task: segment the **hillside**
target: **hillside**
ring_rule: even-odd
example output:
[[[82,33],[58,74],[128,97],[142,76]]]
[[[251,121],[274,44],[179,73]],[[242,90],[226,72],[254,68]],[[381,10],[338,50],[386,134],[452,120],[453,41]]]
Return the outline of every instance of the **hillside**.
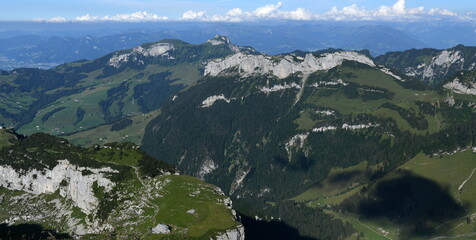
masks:
[[[45,202],[41,209],[51,208],[43,196],[46,190],[55,194],[52,198],[67,200],[52,212],[72,223],[64,228],[45,213],[46,220],[34,226],[44,229],[58,229],[60,233],[105,234],[113,233],[131,238],[129,222],[137,223],[138,236],[155,238],[150,229],[163,230],[166,224],[171,230],[171,238],[189,237],[208,238],[228,231],[229,238],[243,236],[243,229],[230,209],[222,211],[224,196],[219,190],[194,178],[171,174],[175,168],[147,156],[145,152],[174,166],[181,172],[219,186],[235,203],[249,239],[260,239],[272,236],[277,239],[412,239],[472,236],[470,218],[467,228],[455,230],[450,227],[460,227],[462,218],[471,214],[472,199],[449,192],[468,171],[460,169],[443,179],[458,177],[458,181],[437,179],[433,173],[444,171],[445,164],[438,164],[427,174],[422,170],[402,169],[417,159],[458,155],[458,151],[465,151],[465,162],[475,158],[468,149],[476,145],[475,74],[472,65],[473,48],[461,46],[442,51],[429,49],[387,54],[374,60],[367,51],[349,51],[330,49],[312,52],[300,51],[272,56],[260,53],[249,47],[238,47],[221,35],[202,44],[195,45],[176,40],[166,40],[112,53],[96,60],[68,63],[51,70],[17,69],[0,75],[0,124],[18,126],[21,133],[46,132],[66,137],[71,143],[90,147],[83,149],[46,134],[37,133],[27,138],[8,131],[0,135],[0,147],[4,147],[0,160],[8,171],[9,182],[2,184],[9,200],[4,207],[20,214],[21,206],[13,195],[22,193],[29,206]],[[48,174],[71,177],[61,171],[86,179],[88,187],[81,188],[83,199],[68,191],[71,187],[61,179],[51,186],[44,187]],[[406,71],[413,65],[421,66],[423,57],[426,61],[420,76]],[[134,211],[146,217],[138,219],[126,214],[128,205],[139,206]],[[177,207],[182,215],[175,215],[176,211],[159,213],[165,207]],[[204,199],[211,201],[209,207],[190,207],[189,204],[202,204]],[[141,142],[144,153],[134,144],[109,142]],[[28,218],[16,223],[19,229],[29,223]],[[203,199],[193,188],[202,188]],[[166,222],[149,221],[159,216]],[[459,225],[445,225],[449,220]],[[429,160],[423,164],[430,166],[434,163]],[[182,189],[181,184],[195,187]],[[443,223],[445,231],[438,230]]]
[[[144,150],[153,156],[164,159],[178,167],[182,171],[218,185],[235,199],[241,212],[252,216],[258,213],[268,219],[277,218],[297,229],[301,235],[318,239],[326,239],[340,232],[340,237],[350,237],[353,232],[346,224],[351,223],[344,218],[342,222],[334,221],[338,216],[325,211],[315,211],[306,204],[289,205],[288,200],[300,195],[323,182],[333,169],[351,167],[366,162],[368,179],[379,179],[424,151],[429,154],[440,151],[452,151],[460,147],[472,146],[476,135],[474,105],[467,95],[454,94],[447,90],[429,90],[417,79],[404,76],[377,64],[363,53],[333,50],[313,53],[299,52],[277,56],[238,54],[210,61],[205,68],[205,77],[194,86],[164,104],[159,115],[147,126],[142,144]],[[304,216],[312,216],[316,221],[308,221]],[[330,228],[311,231],[324,225]]]
[[[102,146],[97,145],[86,149],[69,144],[66,140],[42,133],[37,133],[28,137],[10,141],[12,145],[0,148],[0,195],[2,200],[0,204],[0,237],[16,239],[25,234],[29,238],[37,239],[40,235],[55,235],[61,239],[71,239],[78,235],[85,239],[105,239],[110,237],[150,239],[217,238],[222,239],[244,239],[243,227],[237,220],[229,198],[218,188],[189,176],[179,175],[176,169],[145,154],[138,146],[128,143],[112,143]],[[3,138],[14,133],[1,130]]]
[[[164,40],[160,42],[146,44],[127,50],[118,51],[92,61],[82,61],[65,64],[51,70],[29,69],[23,68],[7,72],[3,71],[0,75],[0,123],[5,126],[15,126],[21,134],[30,134],[39,131],[57,135],[74,133],[117,121],[121,119],[145,114],[158,109],[166,99],[171,98],[174,93],[194,84],[201,76],[203,65],[210,59],[221,57],[240,51],[254,53],[254,49],[235,46],[226,37],[219,36],[202,44],[195,45],[176,40]],[[140,142],[140,139],[128,139],[128,141]]]
[[[410,77],[414,77],[428,83],[433,86],[440,86],[441,83],[454,75],[459,71],[464,70],[473,70],[476,66],[476,47],[468,47],[461,45],[459,45],[445,50],[429,49],[414,49],[401,52],[390,52],[377,57],[376,62],[385,66],[396,70]]]

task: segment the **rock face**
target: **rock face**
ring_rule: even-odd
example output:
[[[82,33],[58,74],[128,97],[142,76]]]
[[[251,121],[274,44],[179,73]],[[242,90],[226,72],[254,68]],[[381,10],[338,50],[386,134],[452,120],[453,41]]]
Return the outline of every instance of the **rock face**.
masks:
[[[202,102],[202,108],[206,108],[212,106],[215,102],[220,100],[225,102],[230,103],[231,99],[227,99],[224,95],[225,94],[220,94],[222,95],[217,95],[211,96],[206,99]]]
[[[340,52],[326,53],[316,57],[311,53],[307,54],[304,59],[291,55],[287,55],[281,58],[262,55],[253,55],[242,53],[240,52],[222,59],[218,59],[212,60],[206,65],[204,73],[206,75],[216,76],[225,70],[237,67],[244,76],[254,74],[273,74],[279,78],[283,78],[287,77],[291,74],[298,72],[302,72],[304,74],[309,74],[321,70],[328,70],[340,65],[341,65],[344,60],[356,61],[370,66],[375,67],[374,62],[366,56],[355,52],[339,51]]]
[[[92,168],[80,167],[73,165],[67,160],[59,160],[57,165],[52,170],[46,169],[39,171],[34,169],[27,172],[21,172],[14,169],[10,166],[0,166],[0,186],[4,187],[11,190],[20,190],[34,194],[53,193],[59,190],[60,195],[68,198],[72,200],[76,206],[80,208],[85,214],[91,214],[98,205],[98,200],[94,195],[93,188],[93,184],[97,183],[97,187],[102,187],[106,193],[111,190],[115,185],[111,180],[105,177],[104,173],[118,172],[109,168],[94,169]]]
[[[401,52],[390,52],[375,58],[375,61],[387,67],[398,71],[410,77],[416,78],[433,85],[437,86],[448,78],[452,77],[461,70],[472,70],[476,69],[476,48],[459,45],[452,48],[444,50],[430,49],[414,49]],[[382,69],[382,71],[389,73],[388,69]]]
[[[126,63],[130,61],[135,62],[140,64],[142,62],[136,56],[152,57],[165,56],[172,58],[168,53],[169,51],[174,49],[173,45],[169,43],[158,43],[152,45],[149,47],[145,48],[141,46],[136,47],[132,49],[132,51],[128,53],[118,54],[113,55],[109,60],[108,65],[113,67],[118,68],[124,63]]]
[[[417,69],[414,69],[415,72],[422,71],[422,78],[427,81],[433,81],[438,73],[439,74],[445,75],[449,72],[450,68],[455,68],[458,70],[462,70],[464,65],[464,58],[460,51],[451,51],[445,50],[438,55],[434,57],[429,64],[422,64],[417,67]]]
[[[476,95],[476,82],[465,84],[461,83],[459,79],[457,78],[450,82],[448,83],[443,86],[445,88],[453,91],[453,92],[461,94]]]
[[[218,35],[217,35],[212,39],[208,40],[207,42],[215,46],[218,45],[225,45],[231,50],[236,53],[240,52],[240,47],[239,47],[231,42],[230,39],[224,36]]]
[[[234,229],[228,230],[224,233],[219,235],[214,239],[218,240],[244,240],[245,238],[244,227],[241,225]]]
[[[158,224],[156,227],[152,228],[152,233],[157,234],[166,234],[170,233],[170,227],[164,224]]]

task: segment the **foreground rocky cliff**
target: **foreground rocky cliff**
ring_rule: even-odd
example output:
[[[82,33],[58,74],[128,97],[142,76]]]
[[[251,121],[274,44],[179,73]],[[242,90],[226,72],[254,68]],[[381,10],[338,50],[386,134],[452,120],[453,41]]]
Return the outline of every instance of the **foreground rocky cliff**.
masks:
[[[10,145],[0,149],[0,225],[10,230],[25,224],[34,224],[55,233],[62,233],[70,237],[79,236],[102,238],[113,236],[131,239],[138,238],[142,239],[183,238],[194,237],[212,239],[244,239],[244,228],[237,220],[236,212],[232,209],[231,201],[218,187],[205,183],[193,177],[179,175],[173,167],[149,157],[133,144],[111,144],[84,149],[69,144],[66,140],[43,134],[36,134],[26,138],[11,141]],[[0,237],[12,237],[3,235],[0,230]]]

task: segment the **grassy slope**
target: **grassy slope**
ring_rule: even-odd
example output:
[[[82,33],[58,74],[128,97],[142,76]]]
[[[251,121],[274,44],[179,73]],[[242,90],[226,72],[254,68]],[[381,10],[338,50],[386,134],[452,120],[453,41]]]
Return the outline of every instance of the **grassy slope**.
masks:
[[[10,140],[15,137],[10,133],[4,130],[0,130],[0,148],[2,148],[11,145],[11,144]]]
[[[364,101],[360,98],[354,99],[349,99],[340,91],[332,95],[323,97],[317,96],[311,96],[306,102],[318,106],[336,109],[343,115],[352,114],[365,113],[384,118],[389,117],[395,119],[399,128],[403,131],[410,131],[414,133],[425,134],[428,132],[432,133],[438,131],[442,125],[442,121],[441,116],[432,117],[434,116],[424,115],[429,123],[429,129],[422,131],[412,128],[409,123],[400,116],[396,111],[385,108],[379,108],[382,104],[388,102],[399,106],[406,109],[412,108],[417,113],[421,110],[412,102],[419,101],[433,103],[440,101],[444,98],[435,91],[418,91],[404,88],[396,82],[397,80],[382,72],[369,69],[361,69],[349,67],[341,67],[341,72],[340,77],[346,82],[353,82],[359,84],[386,89],[394,93],[394,97],[390,100],[382,99],[371,101]],[[296,121],[302,130],[308,128],[314,125],[312,121],[301,114],[302,117]]]
[[[77,145],[86,146],[90,146],[96,144],[103,144],[109,142],[132,142],[137,144],[141,143],[145,128],[150,120],[156,117],[161,112],[158,110],[146,114],[142,114],[134,116],[130,118],[133,122],[131,125],[122,130],[118,131],[111,131],[112,124],[107,124],[103,125],[84,131],[83,131],[70,135],[64,137],[70,141],[70,142]]]
[[[86,158],[117,165],[131,166],[133,168],[121,168],[121,171],[130,171],[130,176],[117,182],[117,192],[114,198],[118,200],[118,206],[112,208],[107,222],[116,229],[115,234],[130,239],[137,237],[141,239],[184,239],[195,238],[208,239],[220,232],[237,227],[239,223],[235,221],[232,211],[225,203],[226,196],[223,196],[217,187],[190,176],[174,175],[165,175],[152,178],[144,177],[139,173],[138,162],[143,156],[141,150],[127,143],[128,148],[118,145],[114,147],[92,148],[78,154]],[[37,223],[46,229],[57,229],[62,232],[67,232],[67,227],[64,223],[70,221],[80,223],[86,221],[87,216],[73,206],[71,201],[60,196],[58,190],[54,193],[35,195],[20,191],[12,191],[0,187],[0,194],[3,198],[0,202],[0,222],[18,215],[24,216],[28,215],[37,216],[40,212],[42,217],[35,221],[19,220],[14,223]],[[151,229],[159,224],[166,224],[171,227],[172,233],[168,235],[151,234]],[[107,238],[109,233],[98,235],[88,235],[85,239],[102,239]],[[0,131],[0,139],[4,139],[4,131]],[[100,200],[106,196],[96,195]],[[186,213],[193,209],[195,213]],[[60,212],[62,217],[57,217]]]
[[[476,174],[470,178],[471,174],[476,167],[476,154],[469,150],[450,155],[446,155],[434,157],[430,157],[421,153],[408,162],[378,181],[379,182],[395,178],[399,176],[399,169],[411,171],[414,174],[431,180],[447,190],[451,196],[466,207],[464,215],[435,227],[438,231],[438,236],[442,239],[473,239],[476,234],[476,224],[473,219],[471,224],[467,224],[467,217],[474,219],[476,215]],[[307,202],[309,206],[320,208],[338,204],[348,197],[359,192],[362,187],[367,184],[355,186],[353,179],[338,185],[330,183],[330,179],[338,173],[347,173],[355,171],[357,169],[365,169],[365,166],[360,165],[344,169],[334,169],[331,173],[322,183],[322,185],[314,187],[300,195],[293,198],[293,200]],[[325,210],[343,220],[350,222],[357,230],[363,234],[360,239],[367,239],[371,240],[384,239],[398,239],[399,226],[391,223],[385,219],[362,220],[357,215],[340,213],[329,210]],[[460,192],[458,189],[465,180],[466,182]],[[383,234],[382,229],[388,231],[387,235]],[[421,239],[416,237],[412,239]]]

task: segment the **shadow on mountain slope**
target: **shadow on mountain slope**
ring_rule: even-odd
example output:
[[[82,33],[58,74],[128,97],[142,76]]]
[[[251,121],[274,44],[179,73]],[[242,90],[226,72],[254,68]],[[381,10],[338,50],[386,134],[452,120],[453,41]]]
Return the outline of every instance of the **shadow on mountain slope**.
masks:
[[[264,221],[256,220],[253,218],[242,215],[242,223],[245,228],[245,234],[246,240],[250,240],[273,239],[281,239],[310,240],[314,240],[314,238],[300,236],[298,230],[290,226],[283,222],[277,221]]]
[[[12,225],[10,226],[6,224],[0,224],[0,239],[6,240],[10,240],[21,239],[28,240],[51,239],[73,239],[68,234],[60,233],[55,232],[57,231],[44,229],[41,225],[33,224],[24,224]]]
[[[467,207],[456,201],[450,193],[440,185],[432,180],[414,175],[410,172],[405,172],[398,177],[380,182],[371,191],[368,198],[362,201],[358,207],[358,211],[360,215],[369,218],[379,218],[384,217],[390,220],[390,221],[403,227],[402,235],[423,236],[428,236],[436,233],[435,226],[462,215]]]

